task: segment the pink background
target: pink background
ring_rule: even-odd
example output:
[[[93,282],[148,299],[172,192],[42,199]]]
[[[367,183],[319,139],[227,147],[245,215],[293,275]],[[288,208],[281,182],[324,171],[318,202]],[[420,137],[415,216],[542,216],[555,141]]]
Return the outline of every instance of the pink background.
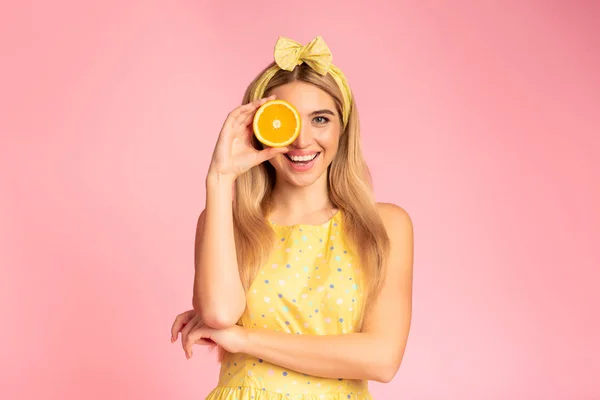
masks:
[[[204,175],[224,115],[239,103],[246,85],[271,58],[277,35],[289,36],[304,43],[321,34],[333,50],[335,63],[347,73],[360,107],[365,153],[373,171],[378,199],[403,205],[414,219],[416,240],[413,325],[404,363],[392,384],[371,384],[376,399],[600,399],[599,246],[600,232],[600,53],[599,2],[589,1],[535,1],[374,2],[340,6],[326,1],[274,2],[108,1],[11,2],[0,8],[0,186],[0,318],[0,398],[12,399],[202,399],[216,382],[218,368],[214,355],[201,352],[187,362],[180,346],[169,343],[169,329],[175,314],[190,308],[193,271],[192,258],[195,220],[204,203]]]

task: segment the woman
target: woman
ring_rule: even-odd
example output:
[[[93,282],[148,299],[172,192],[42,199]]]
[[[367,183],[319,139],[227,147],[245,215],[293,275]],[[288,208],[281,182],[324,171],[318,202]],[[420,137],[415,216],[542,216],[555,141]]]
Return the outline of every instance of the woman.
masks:
[[[178,315],[172,327],[172,342],[181,333],[186,357],[191,357],[193,344],[219,346],[221,365],[219,384],[208,396],[208,400],[343,399],[370,399],[367,381],[389,382],[395,375],[403,357],[411,320],[413,245],[412,223],[406,212],[399,206],[374,202],[368,171],[360,149],[358,115],[353,97],[343,73],[331,63],[331,54],[321,37],[304,46],[285,38],[280,38],[275,48],[275,61],[252,82],[245,94],[243,104],[228,115],[219,136],[206,180],[206,207],[197,221],[193,309]],[[263,148],[252,134],[251,124],[255,111],[267,101],[276,98],[285,100],[297,107],[302,119],[302,130],[297,139],[287,148]]]

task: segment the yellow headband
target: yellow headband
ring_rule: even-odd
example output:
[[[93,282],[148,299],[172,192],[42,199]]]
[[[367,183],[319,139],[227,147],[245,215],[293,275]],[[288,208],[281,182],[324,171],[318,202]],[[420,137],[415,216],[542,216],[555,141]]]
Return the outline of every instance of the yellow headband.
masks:
[[[275,74],[280,70],[293,71],[296,66],[305,63],[312,69],[321,75],[329,74],[334,78],[341,90],[343,99],[342,117],[344,128],[347,126],[351,105],[352,94],[346,79],[341,70],[332,64],[332,54],[322,37],[318,36],[305,46],[304,46],[290,39],[280,36],[275,46],[274,55],[275,65],[267,70],[258,80],[255,85],[250,101],[258,100],[263,96],[268,83]]]

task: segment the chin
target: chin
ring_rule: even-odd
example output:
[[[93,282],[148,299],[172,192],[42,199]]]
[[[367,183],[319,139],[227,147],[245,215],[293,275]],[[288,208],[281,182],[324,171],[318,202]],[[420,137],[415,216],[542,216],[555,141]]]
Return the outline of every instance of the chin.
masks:
[[[293,186],[301,188],[309,187],[313,185],[314,183],[318,181],[321,175],[317,176],[302,176],[300,177],[292,175],[293,176],[286,174],[285,178],[284,178],[287,183]]]

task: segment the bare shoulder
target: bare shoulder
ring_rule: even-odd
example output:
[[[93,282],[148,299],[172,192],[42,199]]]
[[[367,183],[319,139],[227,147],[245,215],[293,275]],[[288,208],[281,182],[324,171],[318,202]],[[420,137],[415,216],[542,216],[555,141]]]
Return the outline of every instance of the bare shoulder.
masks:
[[[408,283],[412,280],[411,276],[413,267],[414,247],[414,237],[412,220],[407,211],[401,207],[397,205],[389,203],[378,203],[377,207],[387,232],[389,239],[390,248],[386,264],[388,268],[388,274],[395,278],[397,273],[403,277],[397,276],[398,282]]]
[[[391,241],[397,241],[397,240],[408,236],[412,238],[413,226],[411,217],[405,209],[393,203],[385,203],[381,202],[376,204],[379,214],[383,221]]]

